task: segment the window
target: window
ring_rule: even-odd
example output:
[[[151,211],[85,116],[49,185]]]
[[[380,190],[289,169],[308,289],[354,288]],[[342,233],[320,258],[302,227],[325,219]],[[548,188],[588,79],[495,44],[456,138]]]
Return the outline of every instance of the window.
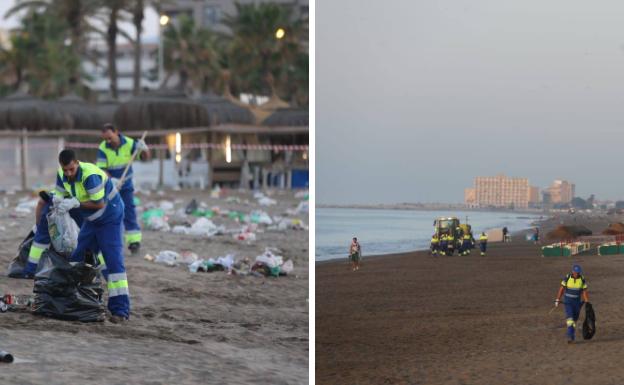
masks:
[[[220,23],[220,10],[218,5],[208,5],[204,7],[203,16],[203,22],[204,26],[214,26]]]

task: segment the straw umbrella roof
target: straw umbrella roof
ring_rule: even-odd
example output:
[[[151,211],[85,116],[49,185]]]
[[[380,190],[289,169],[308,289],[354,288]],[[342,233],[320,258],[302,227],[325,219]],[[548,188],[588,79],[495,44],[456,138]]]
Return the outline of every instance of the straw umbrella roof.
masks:
[[[270,126],[309,126],[309,111],[305,109],[295,108],[280,108],[276,110],[263,121],[262,124]]]
[[[96,118],[98,121],[98,127],[100,127],[106,123],[114,123],[114,115],[120,104],[120,102],[111,98],[105,98],[97,103],[95,106]]]
[[[71,128],[88,130],[98,128],[99,121],[96,110],[93,105],[88,103],[82,98],[74,93],[70,93],[58,99],[57,104],[61,111],[71,116],[73,123],[73,127]]]
[[[199,127],[208,126],[210,122],[208,117],[208,113],[204,107],[198,103],[190,99],[182,92],[169,90],[165,91],[142,94],[126,102],[120,104],[114,115],[114,122],[121,129],[126,130],[130,129],[135,130]]]
[[[603,231],[602,234],[607,235],[615,235],[624,234],[624,224],[620,223],[613,223],[609,224],[608,228]]]
[[[0,129],[8,130],[25,129],[34,131],[43,130],[57,130],[71,128],[73,123],[71,117],[59,109],[56,103],[40,99],[32,96],[23,91],[19,91],[9,96],[0,100]]]
[[[208,93],[198,98],[197,101],[207,110],[210,121],[213,125],[218,124],[234,123],[235,124],[253,124],[255,119],[254,116],[249,108],[237,103],[232,102],[229,98],[219,96],[213,93]]]
[[[592,235],[592,231],[584,226],[571,226],[559,225],[552,231],[547,234],[548,239],[567,239],[579,237],[579,236]]]

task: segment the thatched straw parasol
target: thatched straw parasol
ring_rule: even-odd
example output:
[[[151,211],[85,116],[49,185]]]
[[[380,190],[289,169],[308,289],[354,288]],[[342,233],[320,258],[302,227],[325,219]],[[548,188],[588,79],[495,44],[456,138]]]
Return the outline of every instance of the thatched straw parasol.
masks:
[[[94,106],[96,114],[97,123],[99,128],[106,123],[114,123],[114,115],[120,104],[121,103],[111,98],[106,98],[101,100]]]
[[[114,115],[115,124],[121,129],[144,130],[197,127],[208,126],[210,122],[208,117],[208,113],[204,107],[187,97],[183,92],[171,91],[158,91],[158,92],[142,94],[126,102],[119,105]]]
[[[79,96],[74,93],[70,93],[58,99],[57,101],[60,111],[65,113],[71,117],[73,122],[72,128],[76,129],[87,130],[97,129],[99,121],[96,110],[93,105],[88,103]]]
[[[609,224],[608,228],[603,231],[602,234],[605,235],[617,235],[624,234],[624,224],[620,223],[613,223]]]
[[[230,100],[212,93],[208,93],[199,97],[196,101],[202,105],[206,109],[211,125],[225,124],[229,123],[240,124],[253,124],[255,119],[253,115],[249,109],[239,104],[234,103]]]
[[[44,100],[31,96],[24,92],[18,91],[0,101],[0,129],[9,130],[25,129],[31,131],[68,129],[72,127],[72,118],[59,109],[55,103]]]
[[[547,234],[547,238],[552,239],[559,239],[557,240],[577,238],[581,236],[592,235],[592,231],[584,226],[570,226],[560,225],[552,231]]]
[[[275,111],[262,122],[263,125],[272,126],[309,126],[309,111],[305,109],[295,108],[280,108]]]

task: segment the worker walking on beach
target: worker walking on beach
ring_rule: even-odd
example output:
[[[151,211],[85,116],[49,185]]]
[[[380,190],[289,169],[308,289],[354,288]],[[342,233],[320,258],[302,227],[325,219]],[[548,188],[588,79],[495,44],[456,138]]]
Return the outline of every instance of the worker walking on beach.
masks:
[[[113,184],[117,185],[118,180],[122,175],[126,167],[130,162],[134,153],[138,150],[140,159],[149,161],[150,157],[149,149],[143,140],[135,140],[120,133],[114,125],[107,123],[102,128],[102,141],[98,150],[96,165],[106,172],[112,178]],[[134,201],[134,189],[132,176],[133,176],[132,166],[130,166],[126,175],[123,186],[118,186],[120,196],[124,203],[125,209],[123,222],[125,233],[125,240],[128,245],[128,248],[133,254],[138,253],[142,239],[142,234],[137,219]]]
[[[353,237],[351,244],[349,248],[349,257],[352,263],[352,267],[353,271],[359,270],[359,265],[361,257],[361,247],[356,237]]]
[[[568,343],[573,343],[575,339],[576,322],[578,321],[582,303],[581,299],[585,302],[589,302],[587,286],[585,278],[582,274],[582,270],[580,265],[573,265],[571,273],[567,274],[561,282],[561,284],[555,300],[555,307],[557,307],[561,301],[562,296],[566,297],[564,300],[566,319]]]
[[[81,261],[84,257],[85,250],[98,250],[102,253],[107,269],[106,277],[108,290],[108,308],[112,316],[110,320],[115,323],[123,322],[129,318],[130,307],[128,282],[124,264],[122,230],[122,224],[124,212],[124,205],[115,187],[106,173],[95,165],[90,163],[78,161],[73,151],[65,149],[59,155],[60,168],[57,175],[56,186],[56,192],[61,197],[66,197],[59,204],[58,209],[67,211],[78,208],[83,219],[83,224],[80,229],[77,246],[70,258],[71,262]]]
[[[482,232],[479,238],[480,254],[481,256],[485,256],[486,251],[487,247],[488,236],[487,235],[485,232]]]
[[[470,254],[471,244],[472,235],[468,232],[466,232],[466,233],[464,233],[462,237],[461,254],[464,255],[468,255]]]
[[[437,255],[439,247],[439,239],[437,233],[434,233],[431,239],[430,248],[432,255]]]

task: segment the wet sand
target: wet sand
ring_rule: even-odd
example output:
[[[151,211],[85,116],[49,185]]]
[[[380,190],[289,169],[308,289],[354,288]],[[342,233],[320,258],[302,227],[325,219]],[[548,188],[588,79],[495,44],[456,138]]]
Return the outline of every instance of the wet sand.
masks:
[[[624,302],[623,297],[624,255],[615,256],[581,255],[570,257],[541,258],[538,247],[516,236],[513,243],[492,244],[485,258],[478,255],[433,257],[424,252],[364,258],[360,271],[353,272],[345,260],[316,264],[316,384],[614,384],[624,383],[624,370],[620,364],[624,345]],[[578,328],[576,345],[567,345],[563,306],[550,313],[561,280],[575,262],[581,264],[588,280],[590,300],[596,310],[597,332],[592,341],[584,341]],[[574,217],[565,215],[545,222],[543,234],[556,224],[574,222]],[[583,221],[591,228],[601,229],[616,217],[606,217]]]
[[[256,383],[273,384],[300,384],[308,382],[308,231],[289,230],[285,232],[259,232],[257,242],[246,244],[233,239],[231,235],[216,236],[210,239],[144,230],[144,241],[140,256],[125,256],[132,303],[131,321],[124,325],[116,325],[109,322],[85,324],[38,317],[25,312],[0,313],[0,350],[7,350],[17,358],[14,364],[0,364],[0,384],[195,384],[215,383],[240,384]],[[239,257],[247,256],[252,260],[268,246],[279,247],[285,259],[292,258],[296,269],[288,277],[264,278],[235,276],[222,273],[190,273],[186,266],[171,267],[147,261],[142,257],[147,253],[155,255],[162,250],[190,250],[202,257],[214,257],[235,251]],[[32,292],[32,281],[11,279],[5,276],[5,270],[18,245],[34,222],[34,214],[19,219],[9,217],[10,210],[3,208],[0,212],[0,225],[4,226],[0,239],[0,293],[28,294]],[[212,205],[249,212],[253,209],[263,209],[273,216],[295,207],[300,200],[293,198],[292,193],[270,197],[278,200],[278,206],[259,207],[250,194],[234,194],[251,203],[226,203],[224,199],[211,199],[206,192],[185,192],[168,192],[165,196],[140,196],[144,202],[165,199],[180,199],[176,207],[184,206],[193,196]],[[239,226],[233,220],[219,219],[214,222],[232,228]],[[307,212],[299,216],[308,224]],[[10,197],[12,207],[17,197]]]

